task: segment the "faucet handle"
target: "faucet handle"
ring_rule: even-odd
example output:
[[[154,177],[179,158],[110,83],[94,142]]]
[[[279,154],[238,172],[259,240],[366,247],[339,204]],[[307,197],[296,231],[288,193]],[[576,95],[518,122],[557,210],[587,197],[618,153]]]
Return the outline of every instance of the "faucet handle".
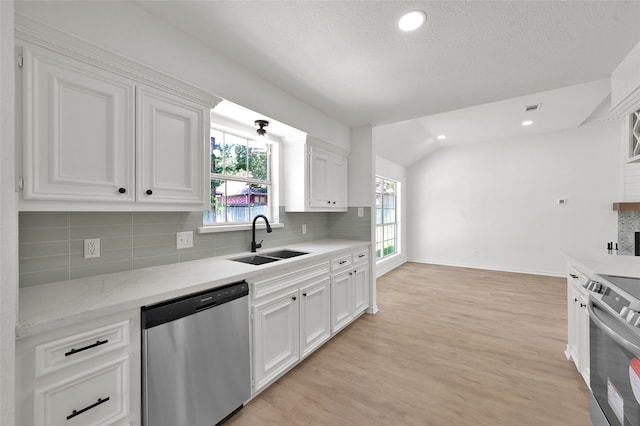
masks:
[[[258,249],[256,248],[261,248],[262,246],[262,242],[265,240],[261,240],[260,242],[255,244],[255,248]]]

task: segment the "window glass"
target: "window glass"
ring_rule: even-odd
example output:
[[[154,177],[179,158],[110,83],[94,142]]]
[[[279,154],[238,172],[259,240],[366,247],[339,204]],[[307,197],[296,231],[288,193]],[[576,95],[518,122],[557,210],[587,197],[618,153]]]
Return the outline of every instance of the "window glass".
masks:
[[[271,219],[270,206],[271,183],[269,174],[271,157],[270,152],[270,147],[267,143],[216,129],[212,129],[210,150],[211,154],[211,208],[204,213],[204,224],[215,225],[230,223],[249,223],[256,214],[263,214]]]
[[[398,228],[397,205],[398,201],[397,182],[392,180],[383,178],[378,176],[375,183],[376,197],[376,257],[380,259],[386,256],[397,253],[398,249],[398,237],[397,232]]]

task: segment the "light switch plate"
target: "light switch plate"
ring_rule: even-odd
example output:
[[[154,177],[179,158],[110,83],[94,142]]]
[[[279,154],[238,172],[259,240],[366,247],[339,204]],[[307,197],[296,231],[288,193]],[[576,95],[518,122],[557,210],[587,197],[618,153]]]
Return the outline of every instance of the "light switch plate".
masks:
[[[364,216],[364,209],[362,207],[358,207],[357,213],[359,218]]]
[[[95,258],[100,258],[100,238],[94,238],[92,239],[84,239],[84,259]]]
[[[183,232],[177,232],[176,237],[176,245],[177,249],[181,249],[194,247],[193,246],[193,231],[185,231]]]

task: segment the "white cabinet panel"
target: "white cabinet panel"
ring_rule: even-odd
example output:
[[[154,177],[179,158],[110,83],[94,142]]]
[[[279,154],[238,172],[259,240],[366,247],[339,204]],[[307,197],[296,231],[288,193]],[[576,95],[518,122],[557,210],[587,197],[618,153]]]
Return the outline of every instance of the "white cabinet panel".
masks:
[[[358,315],[366,310],[368,306],[369,282],[368,264],[364,264],[356,267],[353,272],[354,290],[354,315]]]
[[[134,196],[134,84],[89,65],[53,54],[43,49],[25,47],[23,51],[24,61],[23,93],[24,157],[24,198],[28,200],[60,200],[133,202]]]
[[[301,357],[305,357],[331,337],[330,305],[330,280],[328,276],[319,281],[304,287],[300,289],[300,335]]]
[[[254,334],[254,389],[259,390],[280,374],[298,361],[299,357],[298,347],[299,343],[298,300],[298,289],[278,298],[253,308]]]
[[[206,110],[200,106],[150,88],[139,87],[137,92],[138,114],[138,133],[137,156],[138,160],[137,179],[137,187],[138,201],[146,203],[192,203],[198,207],[203,205],[205,177],[204,164],[206,146],[203,125]]]
[[[332,314],[332,320],[331,325],[333,334],[338,331],[348,324],[349,324],[353,316],[353,292],[352,271],[346,271],[332,276],[331,280]]]
[[[588,282],[589,278],[574,267],[570,266],[567,281],[567,308],[568,320],[566,357],[574,362],[577,369],[583,377],[587,385],[589,385],[590,366],[589,343],[589,317],[587,307],[588,299],[588,295],[582,286]]]
[[[35,402],[35,413],[34,420],[35,426],[90,425],[108,425],[127,416],[129,411],[128,405],[129,373],[128,356],[113,363],[102,366],[94,370],[44,389],[36,389],[34,398]]]

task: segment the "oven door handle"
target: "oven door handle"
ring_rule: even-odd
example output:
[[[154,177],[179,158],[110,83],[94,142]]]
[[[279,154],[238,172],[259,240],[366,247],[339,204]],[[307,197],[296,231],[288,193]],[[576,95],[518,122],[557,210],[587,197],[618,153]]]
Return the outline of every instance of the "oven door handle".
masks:
[[[617,343],[623,347],[637,356],[640,356],[640,346],[637,345],[629,341],[623,337],[618,333],[601,318],[596,311],[597,308],[594,304],[593,300],[590,299],[588,305],[588,311],[590,319],[609,337]],[[601,309],[597,309],[601,311]]]

